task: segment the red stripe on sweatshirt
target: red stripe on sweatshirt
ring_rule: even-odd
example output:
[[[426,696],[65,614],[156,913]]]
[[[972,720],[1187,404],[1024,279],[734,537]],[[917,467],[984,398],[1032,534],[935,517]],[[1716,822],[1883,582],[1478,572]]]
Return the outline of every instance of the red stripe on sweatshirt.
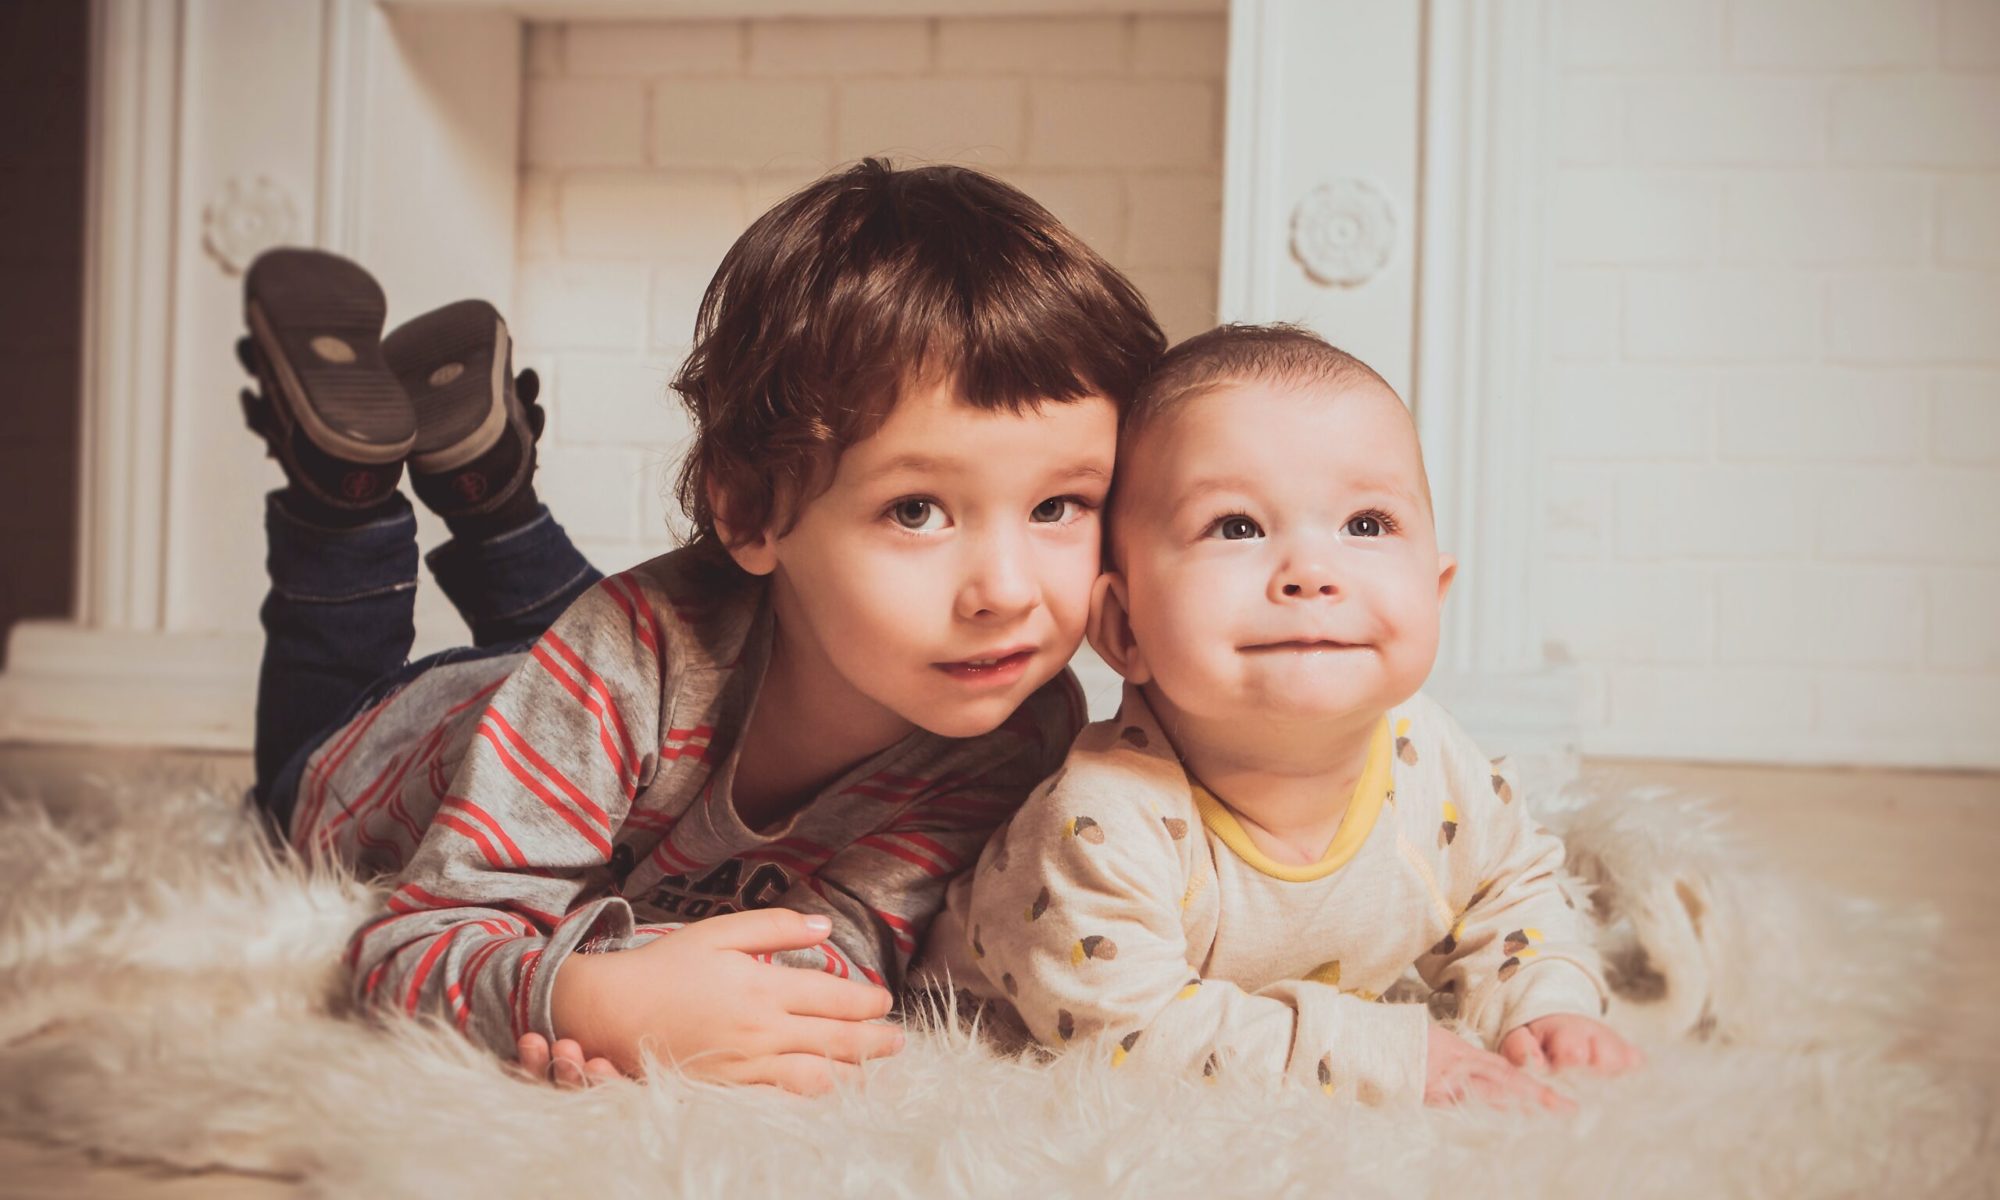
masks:
[[[486,810],[469,799],[461,796],[448,796],[441,807],[447,807],[463,812],[487,831],[498,846],[504,850],[512,865],[519,866],[527,865],[527,857],[508,834],[501,822]]]
[[[477,732],[488,741],[503,766],[532,794],[573,828],[608,861],[613,849],[605,834],[557,798],[530,770],[528,766],[515,758],[505,744],[504,722],[490,709]],[[566,794],[582,800],[581,794],[558,775]],[[609,821],[603,818],[601,810],[597,810],[603,829],[608,831]]]
[[[634,789],[633,777],[638,770],[638,758],[633,741],[606,681],[574,650],[551,629],[536,646],[538,652],[546,648],[561,656],[575,672],[586,688],[601,700],[601,710],[593,710],[599,719],[601,730],[607,720],[611,728],[603,731],[606,749],[615,759],[629,796]],[[615,733],[616,747],[611,746],[611,738]]]
[[[884,836],[875,835],[856,840],[855,845],[867,847],[914,864],[932,877],[943,877],[954,873],[951,869]]]

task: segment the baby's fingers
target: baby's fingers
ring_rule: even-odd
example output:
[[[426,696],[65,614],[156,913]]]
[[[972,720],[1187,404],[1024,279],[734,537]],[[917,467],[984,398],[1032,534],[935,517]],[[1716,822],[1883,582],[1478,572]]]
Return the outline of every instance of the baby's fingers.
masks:
[[[1548,1063],[1539,1040],[1531,1030],[1523,1026],[1515,1029],[1502,1039],[1499,1048],[1500,1055],[1515,1067],[1547,1069]]]

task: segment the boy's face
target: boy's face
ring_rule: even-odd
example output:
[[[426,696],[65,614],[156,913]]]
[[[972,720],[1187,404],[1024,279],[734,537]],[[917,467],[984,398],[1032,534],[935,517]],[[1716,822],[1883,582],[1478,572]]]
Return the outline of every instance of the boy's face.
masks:
[[[1116,522],[1119,569],[1098,591],[1092,641],[1129,679],[1152,684],[1185,728],[1204,721],[1372,719],[1414,694],[1434,665],[1441,608],[1455,565],[1439,553],[1415,430],[1399,399],[1378,381],[1368,379],[1311,388],[1240,384],[1189,401],[1135,441],[1123,461]]]
[[[893,730],[898,722],[952,737],[977,736],[998,727],[1028,695],[1063,669],[1081,641],[1100,560],[1100,517],[1116,452],[1117,412],[1110,400],[1092,397],[1015,414],[983,411],[960,402],[949,384],[910,389],[877,431],[841,454],[829,488],[806,503],[790,532],[735,553],[747,570],[771,573],[783,649],[808,676],[817,702],[844,706],[843,726]]]

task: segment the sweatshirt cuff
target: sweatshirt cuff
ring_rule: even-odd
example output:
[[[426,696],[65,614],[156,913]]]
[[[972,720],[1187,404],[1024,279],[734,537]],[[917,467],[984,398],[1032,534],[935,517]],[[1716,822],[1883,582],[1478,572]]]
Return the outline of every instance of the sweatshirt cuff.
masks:
[[[603,941],[623,942],[633,935],[634,915],[628,902],[619,897],[606,897],[575,910],[565,917],[551,934],[540,955],[531,968],[532,975],[527,986],[527,1020],[517,1035],[532,1032],[542,1034],[553,1045],[557,1038],[553,1025],[552,999],[555,982],[561,965],[586,942]]]

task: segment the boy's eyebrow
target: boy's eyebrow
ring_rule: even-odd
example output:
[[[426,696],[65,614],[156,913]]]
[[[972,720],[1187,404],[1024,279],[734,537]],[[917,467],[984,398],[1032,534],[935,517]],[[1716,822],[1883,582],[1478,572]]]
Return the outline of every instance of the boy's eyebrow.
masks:
[[[905,471],[921,473],[950,473],[962,469],[962,460],[911,453],[894,457],[868,471],[859,478],[858,482],[866,483]],[[1110,479],[1110,472],[1092,461],[1057,465],[1050,473],[1066,479],[1085,479],[1106,482]]]

